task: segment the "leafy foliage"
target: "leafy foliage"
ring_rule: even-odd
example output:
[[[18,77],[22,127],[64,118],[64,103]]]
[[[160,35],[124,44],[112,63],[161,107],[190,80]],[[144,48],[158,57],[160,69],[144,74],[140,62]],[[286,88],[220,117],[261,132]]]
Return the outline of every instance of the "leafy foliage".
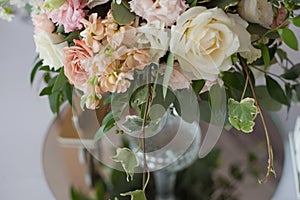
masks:
[[[257,108],[255,105],[255,100],[251,98],[246,98],[238,102],[233,99],[229,99],[228,104],[228,109],[229,121],[233,127],[246,133],[249,133],[253,131],[253,126],[254,128],[255,123],[254,121],[258,112]]]

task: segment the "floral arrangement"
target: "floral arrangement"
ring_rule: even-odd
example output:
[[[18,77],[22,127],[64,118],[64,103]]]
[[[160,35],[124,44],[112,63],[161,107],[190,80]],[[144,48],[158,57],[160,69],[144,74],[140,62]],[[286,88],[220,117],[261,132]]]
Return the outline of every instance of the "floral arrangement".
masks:
[[[300,85],[299,81],[300,65],[290,60],[287,54],[280,46],[284,44],[294,50],[298,50],[297,38],[290,27],[300,25],[300,18],[294,11],[300,8],[300,4],[298,0],[153,0],[31,0],[26,5],[23,1],[13,0],[1,0],[0,17],[9,20],[13,17],[14,5],[26,8],[31,14],[35,29],[34,38],[38,55],[31,76],[31,83],[38,71],[43,72],[43,77],[47,86],[40,92],[40,96],[48,95],[52,111],[58,113],[61,105],[67,100],[71,105],[73,89],[81,98],[81,108],[97,109],[103,101],[111,104],[111,112],[106,115],[95,137],[97,140],[116,125],[126,107],[136,110],[123,124],[129,131],[141,130],[143,136],[146,127],[157,123],[156,119],[161,119],[161,113],[152,106],[158,104],[166,108],[171,107],[188,122],[194,121],[197,114],[188,106],[195,98],[201,110],[210,112],[211,119],[224,116],[225,120],[217,123],[229,125],[245,133],[252,132],[257,114],[264,124],[269,158],[265,181],[274,172],[272,147],[270,143],[268,129],[263,116],[262,109],[273,111],[279,110],[283,104],[289,108],[293,101],[300,101]],[[118,156],[122,154],[132,156],[132,152],[122,149],[118,153],[114,160],[121,162],[126,171],[131,175],[136,163],[127,166]],[[146,199],[143,190],[127,193],[138,199]],[[215,113],[213,107],[226,107],[225,113]],[[257,85],[256,80],[262,78],[266,84]],[[185,99],[183,105],[178,99]],[[199,119],[205,120],[202,114]],[[187,109],[185,115],[182,109]]]

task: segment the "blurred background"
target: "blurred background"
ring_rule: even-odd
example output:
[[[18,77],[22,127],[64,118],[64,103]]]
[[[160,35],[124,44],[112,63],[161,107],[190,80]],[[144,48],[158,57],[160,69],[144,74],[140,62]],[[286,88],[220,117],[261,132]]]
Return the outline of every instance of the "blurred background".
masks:
[[[33,66],[33,61],[36,56],[33,38],[33,28],[30,21],[16,18],[11,22],[0,21],[0,65],[2,70],[0,74],[0,104],[1,108],[0,115],[0,130],[1,134],[0,147],[0,199],[7,200],[24,199],[36,199],[51,200],[55,199],[47,184],[42,165],[43,147],[50,125],[55,117],[50,111],[47,98],[40,98],[38,95],[40,90],[38,79],[32,87],[30,84],[30,73]],[[294,130],[295,123],[297,116],[300,116],[300,106],[295,105],[291,108],[288,118],[286,108],[274,114],[278,120],[276,124],[282,131],[284,144],[286,144],[288,133]],[[278,194],[284,197],[288,195],[292,195],[290,199],[296,199],[296,190],[295,183],[291,178],[279,186],[286,189],[287,194],[283,194],[281,188]],[[300,62],[300,53],[288,50],[292,59],[295,63]],[[289,159],[286,164],[289,168],[293,164]],[[300,39],[300,30],[298,30],[297,35]]]

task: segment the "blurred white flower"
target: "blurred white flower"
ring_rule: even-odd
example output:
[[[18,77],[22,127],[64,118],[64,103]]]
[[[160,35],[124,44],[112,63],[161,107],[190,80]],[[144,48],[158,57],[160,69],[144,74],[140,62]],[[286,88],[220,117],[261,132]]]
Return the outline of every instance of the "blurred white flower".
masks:
[[[88,6],[89,8],[93,8],[93,7],[107,3],[109,0],[89,0],[88,2]]]
[[[11,21],[14,16],[14,15],[10,8],[6,7],[7,8],[0,7],[0,19],[6,20],[7,21]]]
[[[41,59],[43,59],[43,65],[48,66],[55,69],[56,70],[63,66],[63,48],[68,46],[68,42],[58,43],[63,40],[63,36],[57,34],[53,34],[45,31],[42,31],[34,35],[34,39],[36,47],[36,51],[38,52]]]
[[[241,0],[238,6],[238,11],[241,16],[242,17],[246,20],[253,23],[257,23],[263,26],[268,28],[272,23],[273,21],[273,15],[274,15],[272,7],[272,3],[267,0]]]
[[[10,0],[10,4],[13,5],[18,6],[16,7],[21,8],[25,7],[25,3],[26,4],[24,0]]]

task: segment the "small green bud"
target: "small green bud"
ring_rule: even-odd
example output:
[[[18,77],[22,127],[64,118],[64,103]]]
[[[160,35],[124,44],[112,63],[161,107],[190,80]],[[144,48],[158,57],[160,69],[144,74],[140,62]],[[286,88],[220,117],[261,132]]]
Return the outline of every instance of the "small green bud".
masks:
[[[46,7],[44,8],[50,11],[53,9],[57,9],[61,7],[65,2],[67,0],[46,0],[45,5],[44,7]]]

